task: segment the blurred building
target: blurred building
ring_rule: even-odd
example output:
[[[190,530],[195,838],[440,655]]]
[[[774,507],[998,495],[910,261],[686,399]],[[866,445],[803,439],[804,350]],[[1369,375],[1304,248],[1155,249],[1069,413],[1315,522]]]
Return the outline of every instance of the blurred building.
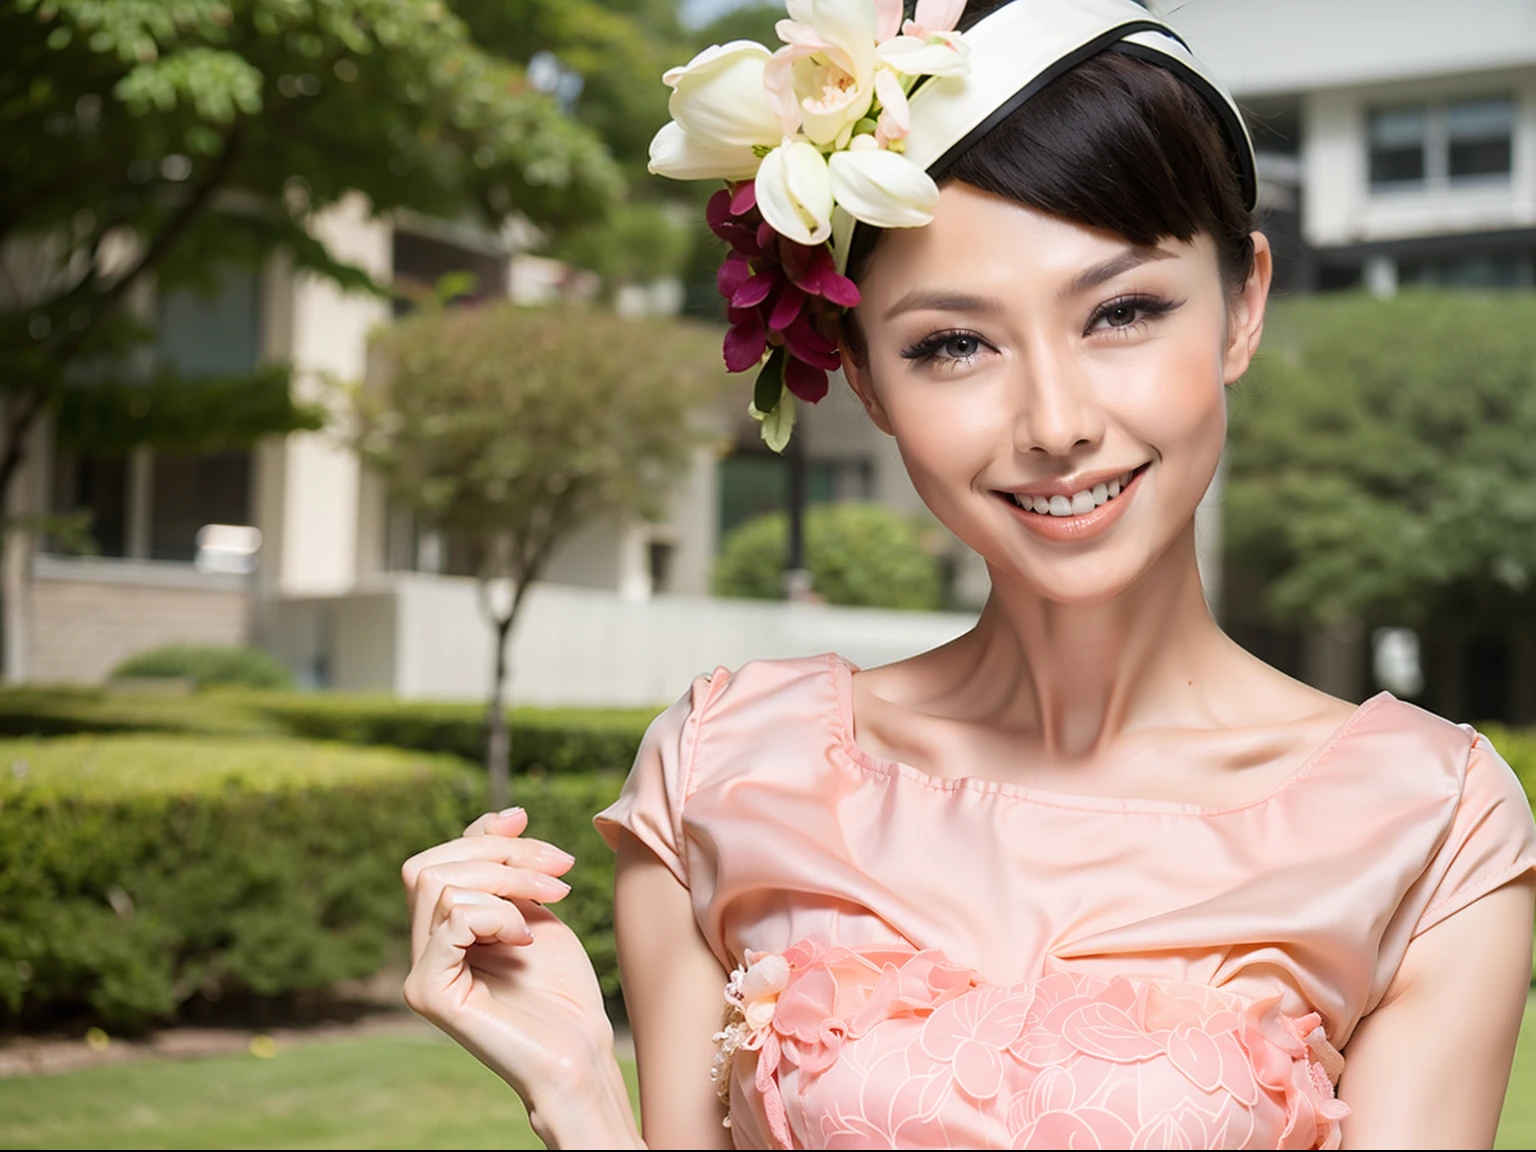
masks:
[[[1536,3],[1527,0],[1291,0],[1171,0],[1158,6],[1233,91],[1249,116],[1260,160],[1262,225],[1275,245],[1277,294],[1362,288],[1385,296],[1409,286],[1526,290],[1536,287]],[[1426,649],[1422,701],[1448,716],[1536,721],[1536,636],[1443,638]],[[1232,589],[1224,622],[1243,643],[1277,665],[1342,696],[1358,699],[1386,683],[1381,658],[1370,659],[1371,640],[1356,626],[1305,635],[1264,625],[1254,590]]]
[[[53,449],[44,429],[21,487],[29,511],[90,511],[99,556],[84,558],[42,549],[19,584],[24,610],[13,614],[7,666],[13,680],[99,682],[127,655],[170,642],[258,643],[288,660],[302,683],[426,696],[480,697],[491,670],[490,644],[462,549],[400,509],[352,453],[324,433],[289,435],[248,451],[193,456],[142,450],[126,458],[83,456]],[[717,417],[726,451],[702,447],[659,523],[599,523],[579,533],[558,553],[525,614],[513,652],[521,697],[552,702],[649,703],[673,697],[691,675],[720,663],[839,647],[865,661],[890,659],[952,637],[968,618],[705,600],[720,536],[753,515],[785,506],[787,461],[762,449],[742,392]],[[228,269],[212,295],[148,292],[139,304],[157,323],[156,355],[190,374],[237,375],[264,361],[290,361],[302,397],[322,398],[325,379],[357,380],[368,372],[368,333],[391,319],[390,304],[304,275],[275,258],[258,271]],[[508,297],[529,302],[593,292],[591,275],[524,252],[527,237],[429,219],[376,220],[352,202],[320,219],[316,230],[332,252],[402,290],[429,289],[447,272],[471,271],[477,298]],[[810,501],[875,500],[915,514],[921,508],[891,443],[872,428],[855,403],[839,394],[808,413],[802,424]],[[252,572],[243,575],[197,544],[207,525],[252,525],[261,532]],[[622,287],[617,306],[631,312],[674,312],[682,301],[677,284]]]

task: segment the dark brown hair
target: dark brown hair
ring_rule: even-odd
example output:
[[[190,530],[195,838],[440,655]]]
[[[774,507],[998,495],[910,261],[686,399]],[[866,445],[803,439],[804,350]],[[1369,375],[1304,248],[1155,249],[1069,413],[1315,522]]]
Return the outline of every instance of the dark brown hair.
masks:
[[[1052,80],[960,156],[942,173],[940,184],[955,180],[1075,223],[1120,234],[1133,244],[1150,246],[1166,238],[1187,242],[1204,233],[1215,242],[1221,275],[1230,292],[1240,290],[1253,268],[1252,215],[1246,207],[1237,160],[1212,109],[1194,88],[1160,66],[1111,49],[1086,60]],[[852,238],[847,269],[855,283],[867,272],[883,231],[860,225]],[[1000,5],[972,2],[960,24],[963,29]],[[851,348],[863,360],[862,337],[851,322],[846,327]]]

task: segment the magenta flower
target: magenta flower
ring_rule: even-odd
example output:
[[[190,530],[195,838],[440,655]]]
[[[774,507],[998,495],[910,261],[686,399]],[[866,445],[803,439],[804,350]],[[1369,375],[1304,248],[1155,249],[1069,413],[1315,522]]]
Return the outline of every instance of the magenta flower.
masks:
[[[717,288],[728,303],[729,330],[722,345],[726,367],[735,374],[762,365],[753,400],[760,413],[772,412],[786,387],[797,398],[814,404],[828,393],[828,373],[842,367],[835,331],[842,313],[860,302],[857,287],[836,269],[830,250],[824,245],[806,246],[785,239],[764,222],[757,206],[754,181],[749,180],[731,185],[712,196],[705,215],[711,230],[732,248],[717,274]]]

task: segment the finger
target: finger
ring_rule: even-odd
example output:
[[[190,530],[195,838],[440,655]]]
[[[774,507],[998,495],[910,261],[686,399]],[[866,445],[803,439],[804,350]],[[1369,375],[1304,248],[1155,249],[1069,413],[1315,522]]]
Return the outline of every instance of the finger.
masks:
[[[518,805],[495,812],[485,813],[472,822],[465,830],[464,835],[468,836],[485,834],[518,835],[526,828],[528,821],[527,811]]]
[[[514,946],[530,944],[533,938],[518,908],[510,902],[476,890],[463,890],[444,896],[450,910],[430,937],[406,980],[404,991],[408,1006],[430,1019],[439,1019],[454,998],[456,986],[459,999],[468,991],[463,982],[474,979],[466,964],[469,949],[478,944],[502,943]]]
[[[461,861],[434,867],[422,889],[434,888],[440,893],[436,901],[419,900],[412,916],[413,953],[424,947],[426,939],[446,915],[453,894],[467,890],[477,891],[499,898],[524,900],[540,904],[553,904],[564,898],[571,889],[564,882],[541,872],[482,861]]]
[[[433,846],[409,858],[402,867],[402,878],[409,899],[414,900],[424,872],[437,865],[462,860],[487,860],[516,866],[533,868],[554,875],[564,874],[574,862],[574,857],[557,847],[541,840],[484,833],[460,838]]]

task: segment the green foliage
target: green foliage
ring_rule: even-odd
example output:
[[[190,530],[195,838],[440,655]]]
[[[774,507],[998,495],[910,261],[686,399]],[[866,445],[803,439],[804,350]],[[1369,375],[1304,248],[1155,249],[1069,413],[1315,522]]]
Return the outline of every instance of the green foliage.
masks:
[[[185,678],[199,688],[212,685],[234,685],[255,688],[290,688],[293,680],[287,669],[271,655],[256,648],[201,645],[170,645],[135,654],[119,664],[111,673],[112,677]]]
[[[388,367],[383,384],[354,391],[354,448],[386,481],[393,498],[436,526],[461,534],[484,577],[510,577],[519,589],[538,578],[554,549],[571,532],[600,515],[653,514],[668,479],[683,468],[696,441],[694,411],[724,379],[718,360],[718,331],[703,326],[651,317],[639,321],[580,307],[525,308],[507,304],[418,315],[381,332],[376,341]]]
[[[290,391],[291,369],[287,364],[273,364],[245,376],[189,379],[169,369],[147,380],[79,382],[64,388],[58,398],[55,415],[55,442],[62,448],[121,455],[150,440],[163,449],[185,452],[218,452],[251,445],[264,437],[322,428],[325,418],[320,408],[295,402]]]
[[[458,833],[479,789],[474,774],[453,760],[416,753],[270,740],[139,736],[0,741],[0,988],[0,1026],[25,1026],[83,1011],[116,1030],[167,1019],[190,1002],[230,996],[278,997],[365,976],[402,957],[407,929],[398,875],[406,856]]]
[[[381,745],[451,754],[473,763],[484,763],[486,735],[485,710],[478,705],[403,701],[385,697],[261,693],[240,697],[251,711],[295,736],[363,745]],[[548,709],[522,708],[507,711],[512,734],[512,772],[541,776],[627,768],[632,763],[644,731],[659,709]]]
[[[924,531],[917,523],[874,504],[845,503],[813,506],[805,512],[805,551],[814,591],[831,604],[933,611],[941,605],[941,583],[937,559],[925,545]],[[735,528],[724,541],[714,572],[714,589],[717,595],[761,599],[782,599],[785,594],[783,574],[788,543],[788,517],[782,512],[759,516]]]
[[[207,693],[191,696],[148,694],[123,694],[102,688],[25,686],[0,690],[0,737],[39,737],[84,734],[130,733],[173,733],[238,736],[276,734],[284,729],[227,695]]]
[[[601,217],[623,188],[619,170],[597,136],[527,84],[521,67],[485,52],[441,0],[18,0],[0,11],[0,237],[22,291],[0,307],[0,386],[22,399],[7,407],[7,436],[0,446],[0,494],[14,475],[24,434],[83,364],[120,363],[150,335],[121,306],[150,273],[162,289],[197,283],[223,261],[255,263],[282,249],[297,269],[326,276],[349,288],[380,290],[367,271],[327,248],[311,226],[315,216],[356,191],[376,213],[406,210],[453,219],[475,213],[495,223],[514,213],[552,228]],[[186,439],[185,396],[158,397],[137,426],[108,420],[109,429]],[[277,412],[274,431],[296,416]],[[98,423],[79,419],[77,430],[95,431]]]
[[[1529,293],[1413,292],[1386,301],[1355,294],[1297,298],[1275,305],[1265,345],[1233,405],[1229,451],[1232,471],[1225,496],[1228,558],[1267,587],[1267,609],[1277,619],[1328,623],[1349,616],[1411,624],[1427,618],[1452,587],[1483,589],[1501,596],[1525,591],[1536,574],[1536,296]]]
[[[452,755],[474,764],[483,763],[486,737],[485,709],[479,705],[403,700],[382,696],[213,689],[192,695],[124,694],[100,688],[22,687],[0,690],[0,736],[50,736],[95,733],[176,733],[214,735],[281,735],[358,745],[376,745]],[[608,709],[524,707],[506,712],[513,735],[512,771],[537,776],[626,769],[633,760],[645,730],[660,708]]]
[[[682,274],[691,254],[694,240],[690,223],[680,222],[676,214],[655,201],[640,201],[619,206],[606,220],[570,232],[558,241],[552,250],[553,255],[598,273],[610,287],[626,283],[648,283]]]

